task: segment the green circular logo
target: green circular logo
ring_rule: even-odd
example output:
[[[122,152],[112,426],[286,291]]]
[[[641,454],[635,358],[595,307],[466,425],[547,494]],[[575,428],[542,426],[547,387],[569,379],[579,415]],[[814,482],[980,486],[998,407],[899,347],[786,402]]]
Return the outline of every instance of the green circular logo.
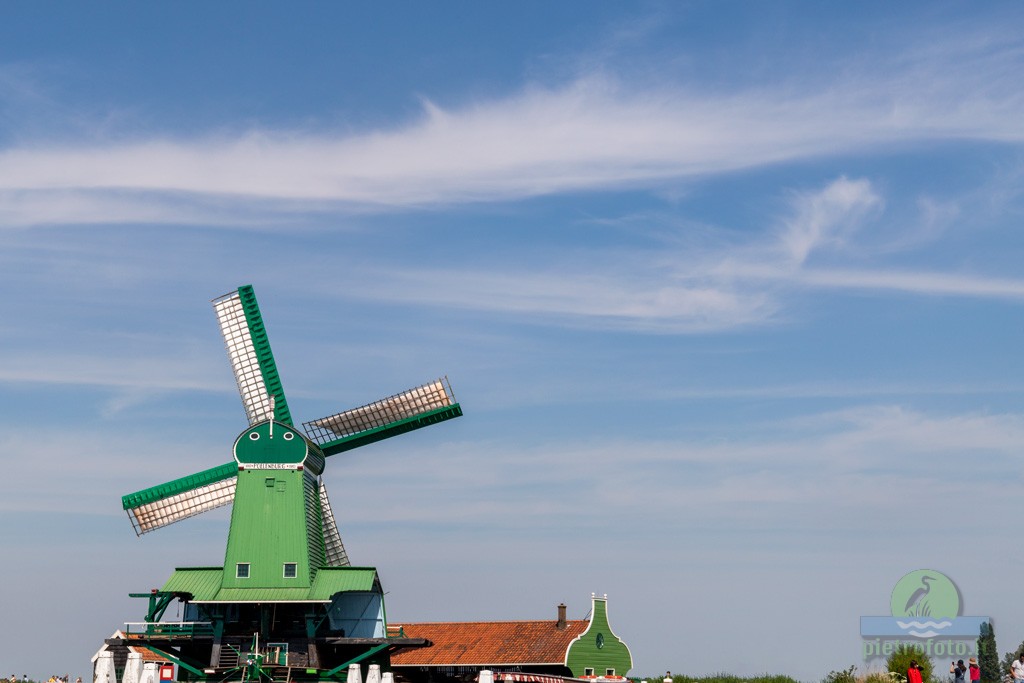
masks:
[[[891,600],[891,609],[893,617],[918,617],[953,618],[961,615],[962,603],[958,587],[945,575],[934,570],[920,569],[907,574],[899,580],[893,590]]]

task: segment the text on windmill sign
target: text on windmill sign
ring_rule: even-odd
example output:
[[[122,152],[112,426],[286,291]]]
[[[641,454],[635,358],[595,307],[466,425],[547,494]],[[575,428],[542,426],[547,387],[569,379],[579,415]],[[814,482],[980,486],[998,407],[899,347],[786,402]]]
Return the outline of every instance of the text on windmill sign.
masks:
[[[861,616],[862,655],[865,660],[888,657],[901,645],[911,645],[923,651],[928,657],[950,657],[961,658],[977,655],[977,642],[983,624],[990,623],[990,617],[962,616],[962,600],[958,587],[946,576],[938,571],[921,569],[905,575],[894,587],[891,600],[891,616]]]

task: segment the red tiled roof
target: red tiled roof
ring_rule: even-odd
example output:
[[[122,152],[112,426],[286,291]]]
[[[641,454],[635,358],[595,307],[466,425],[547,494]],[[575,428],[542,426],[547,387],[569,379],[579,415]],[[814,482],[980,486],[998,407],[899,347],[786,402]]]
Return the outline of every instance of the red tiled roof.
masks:
[[[430,647],[409,650],[392,655],[391,661],[394,666],[463,666],[529,664],[564,664],[568,645],[588,628],[589,620],[567,620],[565,629],[559,630],[554,620],[539,621],[471,622],[452,622],[389,624],[389,628],[401,627],[408,638],[425,638],[434,644]]]
[[[141,657],[144,662],[150,662],[171,663],[168,659],[152,651],[145,647],[129,645],[130,651],[141,654]],[[133,640],[141,639],[144,637],[139,634],[126,634],[121,631],[119,631],[114,634],[123,638],[128,644]]]

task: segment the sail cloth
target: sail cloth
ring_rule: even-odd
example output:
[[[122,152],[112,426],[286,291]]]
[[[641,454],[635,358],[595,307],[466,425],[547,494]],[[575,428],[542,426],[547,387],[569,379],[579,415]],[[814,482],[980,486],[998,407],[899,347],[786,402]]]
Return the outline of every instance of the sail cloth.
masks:
[[[342,541],[330,503],[328,499],[326,488],[321,480],[319,491],[322,513],[323,525],[322,525],[325,544],[325,550],[327,565],[334,567],[343,567],[351,565]]]
[[[453,402],[449,388],[443,378],[433,382],[354,409],[309,422],[304,423],[308,435],[322,445],[327,442],[379,428],[435,410],[451,406]]]

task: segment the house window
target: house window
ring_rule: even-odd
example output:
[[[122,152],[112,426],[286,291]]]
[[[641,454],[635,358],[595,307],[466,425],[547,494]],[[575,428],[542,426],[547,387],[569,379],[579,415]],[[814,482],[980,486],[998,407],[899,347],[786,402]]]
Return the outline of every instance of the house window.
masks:
[[[283,566],[283,578],[297,578],[297,563],[291,562],[286,562]]]
[[[608,668],[610,669],[606,669],[605,674],[607,676],[614,676],[615,674],[615,669],[613,668]]]
[[[594,668],[585,668],[584,673],[585,676],[594,676]]]
[[[249,578],[250,574],[250,563],[236,563],[236,578]]]

